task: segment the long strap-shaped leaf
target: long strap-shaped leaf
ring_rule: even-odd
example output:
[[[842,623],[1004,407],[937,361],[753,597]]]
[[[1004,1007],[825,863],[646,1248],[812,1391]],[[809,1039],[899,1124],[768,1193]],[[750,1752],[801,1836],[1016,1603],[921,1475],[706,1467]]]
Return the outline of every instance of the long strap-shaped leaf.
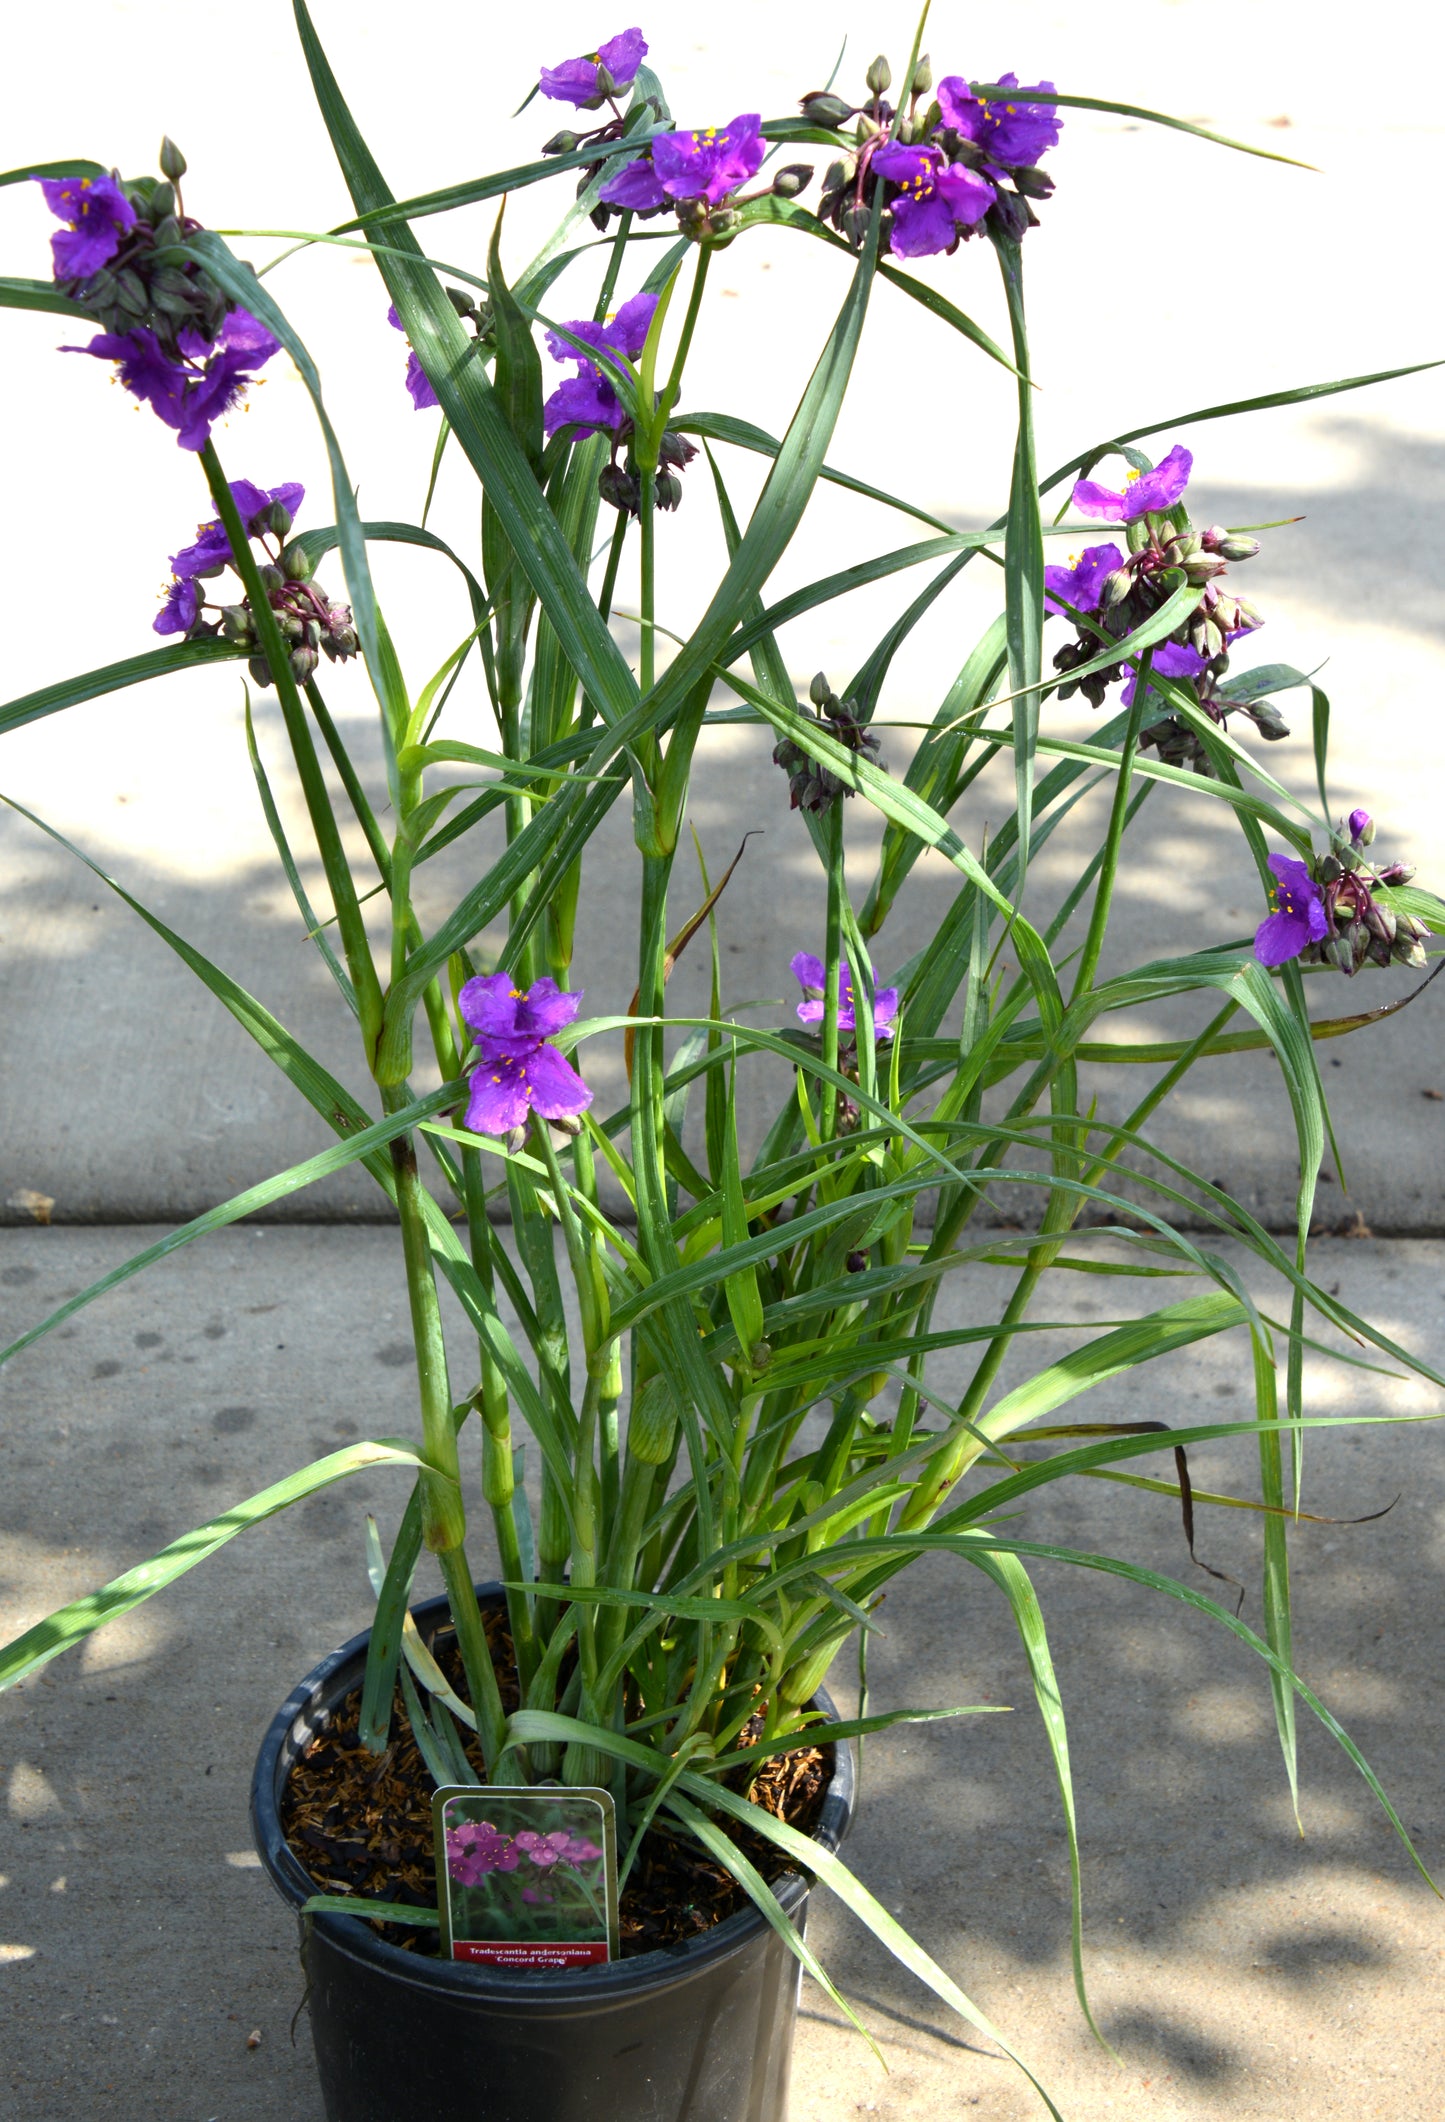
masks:
[[[0,734],[89,700],[180,671],[215,663],[233,663],[242,659],[244,652],[218,640],[204,639],[174,645],[129,658],[78,677],[50,685],[0,706]]]
[[[620,720],[637,701],[636,681],[595,607],[562,532],[549,511],[535,475],[504,416],[458,316],[404,221],[388,223],[389,251],[377,261],[411,343],[431,381],[456,439],[470,459],[569,660],[604,720]],[[315,93],[345,180],[363,221],[396,203],[356,126],[318,38],[304,0],[295,0],[296,18]]]
[[[155,1594],[241,1532],[347,1475],[379,1465],[393,1464],[420,1468],[422,1462],[408,1445],[395,1441],[361,1442],[332,1453],[250,1497],[227,1512],[179,1538],[152,1557],[96,1591],[62,1607],[0,1649],[0,1690],[4,1689]]]

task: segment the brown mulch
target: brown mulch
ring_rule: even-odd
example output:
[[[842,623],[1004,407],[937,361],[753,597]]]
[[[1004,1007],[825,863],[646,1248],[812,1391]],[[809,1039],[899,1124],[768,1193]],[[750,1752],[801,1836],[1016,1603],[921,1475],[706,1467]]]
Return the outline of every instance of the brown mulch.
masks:
[[[321,1891],[432,1909],[437,1905],[431,1802],[434,1785],[415,1743],[398,1684],[389,1746],[379,1757],[359,1742],[360,1689],[346,1697],[290,1773],[283,1796],[281,1824],[291,1849]],[[748,1897],[722,1866],[665,1824],[650,1829],[620,1899],[620,1951],[623,1958],[679,1944],[748,1905]],[[832,1749],[805,1746],[768,1760],[752,1784],[751,1799],[805,1834],[815,1825],[832,1772]],[[518,1705],[504,1610],[484,1608],[484,1618],[507,1710]],[[739,1826],[726,1829],[766,1881],[773,1882],[793,1866],[772,1842]],[[437,1953],[437,1930],[377,1922],[373,1927],[389,1942],[424,1955]],[[429,1646],[454,1686],[463,1693],[460,1660],[448,1636]],[[475,1738],[466,1749],[480,1780],[486,1779]]]

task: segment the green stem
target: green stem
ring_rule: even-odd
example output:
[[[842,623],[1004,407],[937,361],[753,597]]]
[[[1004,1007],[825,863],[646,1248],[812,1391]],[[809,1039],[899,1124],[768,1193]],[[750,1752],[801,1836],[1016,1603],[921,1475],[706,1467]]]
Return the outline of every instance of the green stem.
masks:
[[[697,261],[690,298],[671,372],[657,407],[657,432],[659,441],[680,395],[683,374],[698,320],[711,254],[711,246],[705,244],[698,247]]]
[[[439,1557],[485,1757],[489,1770],[501,1750],[505,1717],[466,1558],[459,1458],[441,1321],[414,1142],[405,1134],[391,1145],[417,1369],[423,1430],[421,1488],[423,1539]],[[386,1108],[393,1112],[406,1102],[406,1089],[397,1085],[382,1092]]]
[[[375,1064],[383,1010],[381,989],[350,870],[297,685],[290,669],[289,652],[263,586],[256,560],[214,446],[208,443],[200,453],[201,464],[246,592],[260,648],[271,672],[333,903],[357,1003],[368,1066]]]
[[[1108,830],[1100,864],[1090,922],[1080,960],[1071,1003],[1092,989],[1105,937],[1129,805],[1131,783],[1148,692],[1152,651],[1143,653],[1135,680],[1134,700],[1120,753]]]

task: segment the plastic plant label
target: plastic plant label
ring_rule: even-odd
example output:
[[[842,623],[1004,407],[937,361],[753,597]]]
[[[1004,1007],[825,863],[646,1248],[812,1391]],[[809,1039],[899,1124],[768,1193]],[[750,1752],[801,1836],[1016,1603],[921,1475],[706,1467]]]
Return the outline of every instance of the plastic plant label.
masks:
[[[443,1957],[517,1969],[559,1969],[608,1962],[618,1951],[616,1830],[613,1798],[605,1789],[552,1787],[443,1787],[433,1795],[433,1816]]]

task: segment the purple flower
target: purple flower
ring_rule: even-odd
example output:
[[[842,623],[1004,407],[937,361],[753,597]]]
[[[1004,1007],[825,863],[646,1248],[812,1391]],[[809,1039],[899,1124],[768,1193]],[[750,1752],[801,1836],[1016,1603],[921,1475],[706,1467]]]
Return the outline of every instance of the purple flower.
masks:
[[[161,610],[153,622],[154,630],[160,635],[188,634],[195,623],[200,610],[200,596],[193,580],[173,578]]]
[[[669,204],[697,200],[715,207],[759,170],[766,151],[759,113],[738,115],[727,127],[661,135],[651,141],[648,156],[628,164],[598,195],[603,202],[635,211],[650,212]]]
[[[247,312],[238,308],[228,314],[215,348],[202,360],[206,344],[191,332],[180,341],[186,359],[178,362],[166,354],[153,330],[141,325],[124,334],[99,333],[84,347],[65,346],[60,350],[83,352],[116,362],[118,378],[125,389],[152,408],[165,423],[177,431],[178,445],[196,451],[208,444],[212,425],[236,404],[253,378],[250,372],[279,350],[279,343]]]
[[[1110,490],[1093,481],[1078,481],[1073,490],[1073,505],[1080,513],[1096,519],[1129,522],[1148,512],[1169,508],[1179,499],[1188,484],[1193,462],[1192,453],[1177,444],[1153,471],[1143,473],[1129,469],[1122,491]]]
[[[629,418],[609,376],[578,349],[554,332],[547,332],[546,341],[554,360],[578,362],[578,375],[562,383],[543,405],[544,432],[549,438],[560,428],[574,423],[584,436],[600,429],[618,433]],[[639,293],[624,304],[606,325],[589,319],[569,321],[565,328],[592,348],[634,361],[641,355],[659,298],[652,293]]]
[[[305,488],[296,482],[286,483],[273,490],[263,490],[246,480],[229,481],[229,489],[243,522],[248,537],[255,537],[266,526],[263,521],[273,503],[280,503],[294,519],[304,498]],[[218,518],[198,525],[196,542],[171,557],[172,573],[186,581],[218,571],[232,559],[229,543],[222,521]]]
[[[1349,813],[1348,828],[1352,843],[1357,846],[1364,844],[1364,837],[1372,822],[1370,813],[1362,808],[1356,808]]]
[[[895,255],[906,257],[930,256],[955,249],[961,233],[983,219],[996,200],[995,189],[986,179],[962,165],[947,166],[942,150],[928,145],[908,146],[890,143],[876,150],[869,168],[899,190],[891,202],[890,248]]]
[[[822,960],[814,955],[800,952],[790,960],[790,968],[805,991],[805,1000],[797,1006],[797,1017],[805,1024],[821,1023],[825,1013],[823,997],[826,983],[826,969]],[[897,1014],[898,992],[896,988],[876,989],[873,999],[873,1018],[875,1038],[891,1038],[893,1021]],[[839,982],[838,1026],[840,1031],[856,1029],[851,969],[846,963],[840,967]]]
[[[1022,100],[1032,93],[1053,93],[1053,82],[1040,82],[1034,90],[1023,90],[1021,99],[976,98],[963,78],[951,75],[938,82],[936,93],[944,124],[985,151],[989,164],[1008,170],[1035,166],[1047,150],[1057,144],[1061,127],[1055,106]],[[1018,77],[1010,72],[999,76],[999,87],[1017,89]]]
[[[539,92],[551,100],[567,101],[580,108],[595,109],[613,92],[630,88],[648,46],[637,26],[624,30],[592,52],[540,71]],[[605,89],[599,75],[604,71],[609,85]]]
[[[405,380],[406,386],[416,411],[437,407],[439,401],[415,351],[411,349],[408,340],[408,359]],[[404,326],[394,304],[388,308],[388,322],[396,329],[404,331]]]
[[[51,212],[68,224],[67,230],[51,236],[55,280],[60,281],[79,280],[94,273],[114,256],[123,238],[136,225],[136,212],[114,177],[103,175],[95,177],[37,178]]]
[[[1069,567],[1050,565],[1045,568],[1045,588],[1053,594],[1045,599],[1046,612],[1059,613],[1062,607],[1054,598],[1062,599],[1079,612],[1090,613],[1099,610],[1105,578],[1124,565],[1124,556],[1116,545],[1111,543],[1086,549],[1076,561],[1071,554]]]
[[[446,1828],[447,1873],[455,1883],[465,1887],[479,1886],[494,1871],[516,1871],[521,1860],[512,1841],[488,1821],[466,1822]]]
[[[1268,857],[1268,865],[1278,881],[1272,893],[1276,908],[1260,925],[1255,936],[1255,959],[1272,968],[1296,958],[1309,945],[1320,941],[1330,932],[1321,891],[1304,862],[1274,853]]]
[[[1156,645],[1152,653],[1151,671],[1165,678],[1194,679],[1207,668],[1207,660],[1189,645],[1166,640]],[[1121,704],[1126,707],[1133,706],[1139,673],[1133,669],[1121,695]],[[1155,695],[1160,705],[1164,704],[1161,696]]]
[[[474,1040],[479,1062],[469,1080],[469,1098],[464,1125],[472,1132],[499,1136],[525,1124],[529,1108],[548,1120],[578,1115],[591,1104],[593,1093],[547,1037],[576,1019],[582,992],[561,993],[552,978],[543,978],[526,991],[516,988],[509,973],[475,977],[460,989],[458,1009]]]

